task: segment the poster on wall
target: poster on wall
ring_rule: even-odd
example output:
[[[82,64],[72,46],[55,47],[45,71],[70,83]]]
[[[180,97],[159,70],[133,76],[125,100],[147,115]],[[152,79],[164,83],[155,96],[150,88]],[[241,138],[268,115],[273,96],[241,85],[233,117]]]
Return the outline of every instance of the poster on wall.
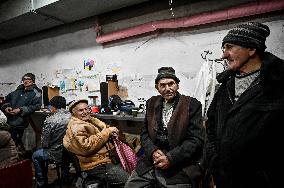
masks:
[[[86,85],[88,89],[89,92],[93,92],[100,91],[100,83],[98,79],[93,79],[87,78],[86,80],[85,78]]]
[[[62,69],[62,73],[63,77],[68,78],[73,77],[77,75],[77,73],[75,69]]]
[[[118,75],[121,71],[121,63],[120,61],[116,61],[116,62],[109,63],[107,66],[107,72],[110,74],[116,74]]]
[[[94,60],[92,59],[85,59],[84,62],[84,70],[89,70],[89,71],[93,69],[94,65]]]

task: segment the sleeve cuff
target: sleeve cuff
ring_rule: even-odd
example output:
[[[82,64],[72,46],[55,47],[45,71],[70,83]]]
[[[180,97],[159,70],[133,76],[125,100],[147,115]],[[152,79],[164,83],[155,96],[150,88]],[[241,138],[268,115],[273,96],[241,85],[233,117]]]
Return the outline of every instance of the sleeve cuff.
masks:
[[[170,153],[166,153],[166,155],[171,164],[173,164],[173,159]]]

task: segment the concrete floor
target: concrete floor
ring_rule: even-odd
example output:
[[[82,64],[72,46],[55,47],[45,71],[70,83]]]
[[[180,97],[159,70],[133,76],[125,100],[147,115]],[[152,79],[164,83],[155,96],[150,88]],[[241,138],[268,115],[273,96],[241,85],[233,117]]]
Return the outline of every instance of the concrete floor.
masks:
[[[53,165],[49,165],[48,174],[48,184],[49,184],[48,188],[59,188],[60,186],[60,184],[57,175],[56,169]],[[72,168],[71,167],[70,174],[68,184],[66,183],[62,183],[62,188],[81,188],[80,185],[76,186],[77,176],[76,178],[75,170]],[[35,183],[35,178],[33,178],[33,187],[36,188]],[[33,170],[33,175],[34,173],[34,168]]]
[[[48,184],[49,184],[48,188],[60,188],[60,184],[59,183],[55,166],[52,164],[50,164],[48,170]],[[71,167],[70,170],[70,174],[69,178],[68,185],[63,183],[62,186],[62,188],[82,188],[82,186],[80,184],[76,186],[76,182],[78,178],[77,179],[74,167]],[[32,151],[26,151],[25,155],[23,156],[22,157],[26,159],[30,159],[32,162]],[[33,184],[32,188],[36,188],[36,185],[34,173],[34,167],[32,163],[33,179]]]

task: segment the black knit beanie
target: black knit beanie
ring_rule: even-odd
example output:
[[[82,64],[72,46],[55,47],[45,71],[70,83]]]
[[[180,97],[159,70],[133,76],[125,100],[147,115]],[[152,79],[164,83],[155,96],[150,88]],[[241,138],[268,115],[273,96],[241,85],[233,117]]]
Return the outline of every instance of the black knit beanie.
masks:
[[[65,109],[66,107],[66,99],[64,97],[60,96],[54,96],[50,101],[50,105],[58,109],[62,108]]]
[[[265,42],[270,33],[270,30],[268,26],[258,22],[247,22],[249,23],[242,24],[230,30],[226,36],[224,38],[222,42],[222,47],[223,47],[225,43],[229,43],[234,44],[245,47],[249,47],[254,48],[260,51],[264,51],[266,48]]]
[[[24,79],[24,77],[28,77],[32,79],[33,82],[35,82],[35,75],[32,73],[26,73],[22,78],[22,82]]]
[[[158,74],[155,80],[155,84],[157,84],[160,79],[165,78],[171,78],[175,80],[178,85],[180,81],[177,77],[176,78],[175,71],[172,67],[162,67],[158,69]]]

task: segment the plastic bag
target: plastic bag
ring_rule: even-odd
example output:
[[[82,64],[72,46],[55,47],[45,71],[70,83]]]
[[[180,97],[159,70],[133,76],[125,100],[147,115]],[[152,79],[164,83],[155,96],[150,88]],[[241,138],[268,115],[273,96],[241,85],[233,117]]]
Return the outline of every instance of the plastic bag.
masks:
[[[123,142],[118,139],[118,137],[114,137],[113,140],[115,147],[117,153],[120,160],[122,166],[124,170],[130,173],[136,168],[137,162],[137,156],[135,152],[130,146]]]

